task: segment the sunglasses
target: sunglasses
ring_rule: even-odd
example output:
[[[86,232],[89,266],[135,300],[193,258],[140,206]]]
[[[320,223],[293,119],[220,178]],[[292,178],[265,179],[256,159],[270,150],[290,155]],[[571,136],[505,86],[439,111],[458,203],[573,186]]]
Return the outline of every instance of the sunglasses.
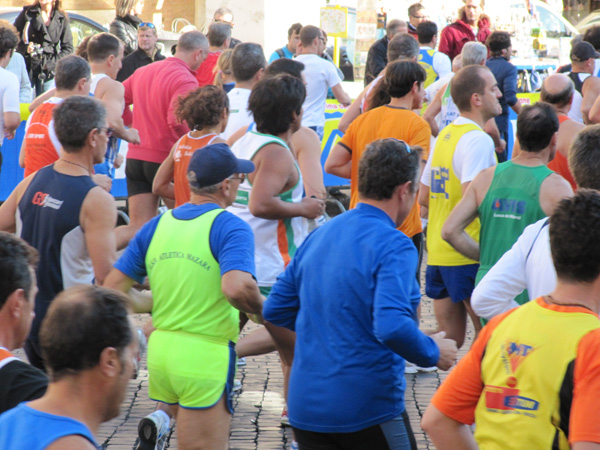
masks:
[[[155,25],[153,23],[149,22],[143,22],[138,25],[138,29],[140,27],[148,27],[154,29],[155,29]]]
[[[105,130],[105,131],[107,138],[111,138],[114,132],[114,131],[112,128],[108,127],[99,127],[98,130]]]

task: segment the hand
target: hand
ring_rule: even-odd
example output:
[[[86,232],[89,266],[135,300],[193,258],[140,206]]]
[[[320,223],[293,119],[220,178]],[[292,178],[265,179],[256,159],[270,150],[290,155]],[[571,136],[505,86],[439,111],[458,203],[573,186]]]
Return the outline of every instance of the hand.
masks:
[[[31,42],[28,45],[27,49],[27,53],[30,54],[34,51],[34,49],[35,43]]]
[[[140,144],[140,139],[138,130],[133,128],[129,128],[127,131],[128,136],[126,140],[130,143],[136,144]]]
[[[325,211],[325,201],[314,197],[306,197],[302,199],[302,203],[304,207],[304,213],[302,216],[309,219],[314,219],[322,215]]]
[[[15,135],[15,130],[5,130],[4,135],[5,138],[11,140],[9,139],[13,139]]]
[[[246,313],[246,314],[251,321],[257,324],[264,324],[264,320],[262,316],[262,314],[256,314]]]
[[[114,168],[116,169],[120,168],[124,160],[124,159],[123,155],[119,154],[118,154],[115,159],[113,163]]]
[[[504,139],[500,139],[500,143],[499,144],[495,149],[496,153],[503,153],[505,150],[507,145],[505,140]]]
[[[110,192],[112,185],[112,179],[109,177],[103,174],[94,174],[93,176],[92,174],[92,179],[97,185],[105,190],[110,193]]]
[[[442,331],[432,335],[431,337],[437,344],[440,351],[440,356],[438,361],[436,364],[437,367],[443,370],[447,370],[451,368],[456,361],[458,348],[455,341],[451,339],[445,339],[446,332]]]

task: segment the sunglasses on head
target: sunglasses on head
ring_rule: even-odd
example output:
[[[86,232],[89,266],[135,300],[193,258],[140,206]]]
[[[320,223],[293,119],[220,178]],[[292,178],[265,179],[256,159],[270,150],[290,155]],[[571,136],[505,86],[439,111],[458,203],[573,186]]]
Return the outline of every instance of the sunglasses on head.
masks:
[[[155,27],[155,25],[153,23],[149,22],[143,22],[138,25],[138,29],[140,27],[148,27],[154,29]]]

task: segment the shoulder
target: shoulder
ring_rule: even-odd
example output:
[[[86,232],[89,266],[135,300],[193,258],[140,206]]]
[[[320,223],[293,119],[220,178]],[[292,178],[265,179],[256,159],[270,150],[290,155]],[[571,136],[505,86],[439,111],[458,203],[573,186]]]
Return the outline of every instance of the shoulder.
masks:
[[[116,213],[115,201],[111,194],[107,192],[102,188],[94,184],[85,197],[82,206],[82,213],[87,214],[94,217],[103,216],[107,214],[115,215]]]

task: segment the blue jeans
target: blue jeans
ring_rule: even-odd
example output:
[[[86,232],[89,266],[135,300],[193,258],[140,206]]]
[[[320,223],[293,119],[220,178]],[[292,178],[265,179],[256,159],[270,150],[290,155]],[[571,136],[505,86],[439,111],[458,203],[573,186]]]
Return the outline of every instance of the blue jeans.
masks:
[[[399,416],[387,422],[354,432],[346,433],[322,433],[303,430],[294,427],[294,431],[300,450],[412,450],[416,450],[417,446],[406,411]]]

